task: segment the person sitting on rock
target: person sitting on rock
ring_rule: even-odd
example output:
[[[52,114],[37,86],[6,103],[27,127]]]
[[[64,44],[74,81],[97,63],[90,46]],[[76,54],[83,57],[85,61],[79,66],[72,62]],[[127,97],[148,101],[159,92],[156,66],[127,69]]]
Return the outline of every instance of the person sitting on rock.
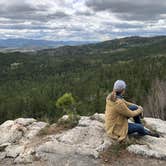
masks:
[[[126,101],[123,97],[123,96],[125,93],[126,88],[126,84],[125,81],[121,80],[118,80],[114,83],[113,90],[106,98],[105,118],[105,128],[106,132],[110,137],[119,141],[120,142],[126,139],[127,135],[127,134],[131,134],[136,132],[140,135],[149,135],[157,137],[159,137],[159,135],[147,129],[145,129],[141,122],[140,117],[142,114],[143,116],[143,109],[142,107],[132,103]],[[128,123],[128,118],[131,118],[129,117],[133,117],[134,121],[134,123]]]

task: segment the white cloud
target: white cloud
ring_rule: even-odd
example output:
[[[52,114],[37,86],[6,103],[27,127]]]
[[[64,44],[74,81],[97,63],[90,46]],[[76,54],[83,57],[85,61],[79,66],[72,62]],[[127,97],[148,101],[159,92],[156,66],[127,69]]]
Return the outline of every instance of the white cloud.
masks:
[[[97,0],[96,1],[90,0],[13,0],[11,1],[1,0],[0,4],[2,7],[0,13],[0,38],[31,38],[36,39],[59,40],[105,40],[114,38],[119,37],[131,35],[160,35],[165,33],[166,27],[166,14],[159,3],[151,1],[151,4],[149,5],[150,0],[146,0],[146,4],[144,0],[137,1],[125,0],[129,7],[133,6],[133,9],[129,10],[128,15],[131,17],[124,17],[127,13],[121,12],[117,13],[119,9],[124,9],[120,11],[126,11],[128,7],[124,5],[124,0],[105,0],[101,1]],[[141,18],[142,19],[137,19],[142,10],[145,15],[147,10],[140,9],[134,10],[134,7],[139,7],[143,5],[148,6],[154,7],[152,9],[148,9],[148,14]],[[153,13],[154,11],[158,18],[157,20],[152,18],[149,13]],[[115,8],[113,10],[111,7],[111,2]],[[97,6],[100,4],[103,6]]]

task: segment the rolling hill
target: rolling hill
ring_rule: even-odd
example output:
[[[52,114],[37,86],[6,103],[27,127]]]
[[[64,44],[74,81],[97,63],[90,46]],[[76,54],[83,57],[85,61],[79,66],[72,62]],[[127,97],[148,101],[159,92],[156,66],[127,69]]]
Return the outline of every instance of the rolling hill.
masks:
[[[152,89],[155,89],[154,84],[155,81],[162,82],[166,81],[166,36],[148,37],[135,37],[137,36],[118,39],[92,44],[88,44],[77,46],[64,46],[56,48],[46,49],[33,52],[16,52],[0,53],[0,121],[2,122],[8,119],[13,119],[17,117],[33,117],[38,119],[42,119],[46,118],[50,121],[55,121],[64,113],[55,107],[55,101],[66,92],[71,92],[77,101],[76,109],[79,114],[84,115],[90,115],[96,112],[104,112],[105,102],[105,97],[112,89],[113,82],[118,79],[122,79],[126,81],[128,86],[127,91],[126,98],[141,105],[147,104],[147,97],[152,94]]]

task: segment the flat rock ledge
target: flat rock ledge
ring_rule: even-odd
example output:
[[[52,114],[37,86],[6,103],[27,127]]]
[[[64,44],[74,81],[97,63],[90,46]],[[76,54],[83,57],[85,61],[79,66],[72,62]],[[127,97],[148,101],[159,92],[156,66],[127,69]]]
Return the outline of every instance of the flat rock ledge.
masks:
[[[65,130],[62,132],[49,135],[45,135],[42,137],[37,136],[40,131],[45,128],[48,124],[44,122],[39,122],[32,118],[21,118],[14,120],[9,120],[0,125],[0,163],[9,158],[12,159],[13,164],[21,166],[21,164],[34,165],[37,159],[46,163],[45,165],[54,166],[88,166],[99,165],[99,153],[102,151],[107,149],[113,142],[110,138],[105,132],[104,127],[104,114],[96,113],[90,117],[82,115],[77,126],[71,129]],[[127,149],[130,152],[142,155],[144,156],[157,158],[166,160],[166,122],[159,119],[149,118],[145,118],[146,124],[150,126],[161,134],[160,138],[145,136],[141,137],[140,142],[135,144],[130,145]],[[62,116],[62,120],[66,120],[68,115]]]
[[[162,159],[166,160],[166,128],[165,130],[166,125],[166,121],[164,121],[160,119],[148,118],[144,118],[144,119],[148,126],[149,126],[155,130],[160,133],[161,137],[159,138],[149,136],[145,136],[141,137],[141,143],[139,144],[131,145],[126,149],[130,152],[134,152],[133,153],[142,155],[146,157],[152,157],[160,159]]]

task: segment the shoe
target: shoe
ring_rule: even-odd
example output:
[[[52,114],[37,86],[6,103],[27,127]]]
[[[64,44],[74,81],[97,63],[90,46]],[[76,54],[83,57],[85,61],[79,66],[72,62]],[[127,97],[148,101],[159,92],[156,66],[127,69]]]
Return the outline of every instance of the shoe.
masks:
[[[158,133],[150,131],[148,135],[159,138],[160,136]]]

